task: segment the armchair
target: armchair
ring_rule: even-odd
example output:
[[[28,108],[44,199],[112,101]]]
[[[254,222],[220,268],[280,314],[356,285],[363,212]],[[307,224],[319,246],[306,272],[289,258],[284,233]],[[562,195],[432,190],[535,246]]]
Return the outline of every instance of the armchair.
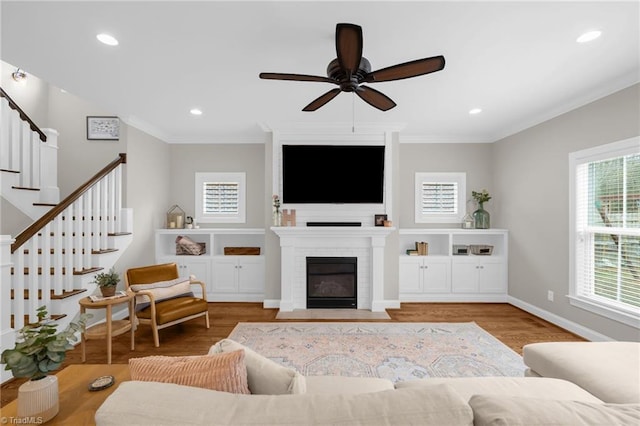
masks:
[[[125,276],[125,287],[136,294],[136,317],[139,324],[150,324],[153,334],[155,347],[159,347],[159,337],[158,330],[199,317],[204,316],[207,330],[210,326],[205,284],[201,281],[190,278],[180,278],[175,262],[127,269]],[[199,285],[202,289],[202,297],[195,297],[190,289],[191,285]]]

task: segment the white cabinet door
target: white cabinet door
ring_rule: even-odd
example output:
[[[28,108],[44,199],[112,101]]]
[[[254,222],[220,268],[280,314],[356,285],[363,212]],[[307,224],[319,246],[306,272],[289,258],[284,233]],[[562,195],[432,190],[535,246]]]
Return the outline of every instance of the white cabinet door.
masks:
[[[452,262],[453,267],[452,270],[452,291],[455,293],[476,293],[478,290],[478,273],[479,269],[476,259],[464,257],[466,258],[455,258]]]
[[[401,256],[399,263],[399,294],[408,293],[422,293],[422,259],[406,256]]]
[[[425,293],[449,293],[451,290],[451,280],[449,279],[451,267],[451,261],[447,258],[431,258],[427,257],[423,259],[422,272],[422,291]]]
[[[237,262],[234,256],[222,256],[214,258],[213,265],[211,289],[212,293],[237,293],[238,289],[237,280]]]
[[[486,259],[479,262],[478,287],[478,291],[482,293],[503,293],[507,291],[506,287],[506,283],[504,275],[504,263],[499,260]]]
[[[265,287],[265,265],[263,257],[253,256],[240,256],[237,261],[238,269],[237,267],[238,289],[239,293],[258,293],[263,294]]]

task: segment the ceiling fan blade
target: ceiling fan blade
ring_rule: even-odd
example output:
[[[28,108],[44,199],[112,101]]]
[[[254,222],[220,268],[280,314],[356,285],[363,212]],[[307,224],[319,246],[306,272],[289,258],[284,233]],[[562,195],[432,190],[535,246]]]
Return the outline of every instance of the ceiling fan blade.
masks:
[[[338,95],[342,91],[337,88],[329,91],[319,97],[306,106],[302,111],[309,112],[314,111],[318,109],[327,103]]]
[[[306,75],[298,74],[274,73],[260,73],[259,76],[262,79],[285,80],[294,81],[317,82],[325,82],[329,83],[338,84],[336,81],[327,77]]]
[[[336,47],[337,57],[341,67],[347,74],[351,75],[355,74],[359,67],[362,56],[363,42],[362,28],[356,24],[338,23],[336,26]]]
[[[381,110],[386,111],[396,106],[395,102],[382,93],[376,90],[366,86],[359,86],[356,93],[359,97],[372,106]]]
[[[365,77],[364,81],[369,83],[391,81],[414,77],[442,70],[445,65],[445,60],[443,55],[422,59],[412,61],[388,67],[370,73]]]

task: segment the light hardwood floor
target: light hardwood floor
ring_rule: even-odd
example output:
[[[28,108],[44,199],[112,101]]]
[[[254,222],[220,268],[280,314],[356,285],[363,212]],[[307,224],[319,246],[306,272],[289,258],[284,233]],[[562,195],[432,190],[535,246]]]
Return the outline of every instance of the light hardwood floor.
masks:
[[[404,322],[474,322],[497,338],[516,352],[522,355],[522,346],[531,343],[553,341],[584,341],[584,339],[550,323],[508,304],[462,303],[403,303],[400,309],[388,309],[390,320],[349,320],[347,321]],[[322,320],[276,320],[278,309],[263,309],[261,303],[209,303],[211,327],[207,331],[202,318],[197,319],[165,329],[160,330],[160,348],[154,348],[150,327],[139,326],[135,336],[136,344],[136,351],[130,351],[129,333],[113,338],[112,363],[117,364],[126,364],[130,358],[154,355],[164,355],[173,356],[206,354],[210,346],[219,340],[228,336],[238,322],[269,322],[274,321],[309,322]],[[89,340],[87,344],[87,363],[94,364],[106,363],[106,342],[102,340]],[[17,397],[17,389],[24,380],[16,379],[1,386],[1,407]],[[68,352],[63,366],[81,363],[81,352],[79,346]]]

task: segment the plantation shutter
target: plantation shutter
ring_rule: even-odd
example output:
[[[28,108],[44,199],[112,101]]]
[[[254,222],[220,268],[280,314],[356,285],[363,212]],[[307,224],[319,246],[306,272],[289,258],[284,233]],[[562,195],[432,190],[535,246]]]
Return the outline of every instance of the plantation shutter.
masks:
[[[240,204],[239,196],[240,190],[238,182],[203,182],[203,213],[207,215],[214,215],[219,214],[224,215],[237,214],[239,210]]]
[[[636,151],[625,155],[600,155],[593,158],[586,157],[575,166],[575,210],[576,244],[575,257],[576,279],[575,286],[576,296],[590,299],[625,311],[640,312],[640,155]]]
[[[457,214],[458,210],[458,186],[457,182],[422,182],[421,196],[421,208],[422,214]]]

